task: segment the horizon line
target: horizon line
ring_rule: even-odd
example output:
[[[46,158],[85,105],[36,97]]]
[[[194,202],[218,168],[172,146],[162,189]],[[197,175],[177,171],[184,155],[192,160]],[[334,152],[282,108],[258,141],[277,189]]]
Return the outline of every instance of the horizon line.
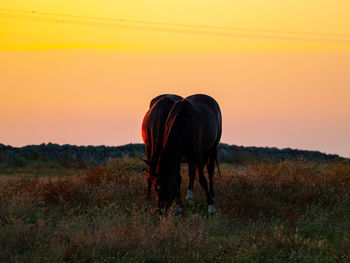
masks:
[[[50,142],[38,144],[28,144],[20,146],[17,146],[7,145],[0,142],[0,146],[10,147],[15,148],[22,148],[32,146],[39,146],[43,145],[47,146],[49,145],[53,145],[61,147],[63,146],[84,147],[120,147],[130,145],[146,145],[142,142],[132,142],[120,145],[104,145],[106,144],[94,145],[91,144],[85,145],[70,144],[68,143],[62,144]],[[231,144],[223,142],[220,142],[219,145],[224,145],[240,147],[247,148],[268,148],[272,149],[274,148],[280,151],[285,150],[293,150],[311,152],[316,152],[321,153],[327,155],[332,155],[337,156],[341,158],[348,159],[350,159],[350,157],[341,156],[340,154],[334,153],[330,153],[324,152],[320,150],[302,149],[298,148],[293,148],[287,147],[281,148],[274,146],[251,146],[243,145]]]

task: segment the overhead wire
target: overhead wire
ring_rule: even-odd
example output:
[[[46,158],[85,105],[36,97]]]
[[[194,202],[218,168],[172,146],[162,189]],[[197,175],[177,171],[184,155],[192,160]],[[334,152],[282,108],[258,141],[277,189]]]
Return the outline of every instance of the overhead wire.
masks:
[[[350,37],[350,34],[339,34],[318,32],[296,31],[276,30],[258,29],[234,27],[228,27],[208,25],[199,25],[179,23],[160,22],[141,20],[130,19],[118,18],[113,18],[90,16],[75,15],[67,14],[63,14],[48,12],[44,12],[33,10],[32,11],[24,10],[8,9],[0,8],[0,11],[14,12],[21,13],[42,15],[49,16],[65,17],[82,19],[87,20],[110,21],[114,22],[131,23],[143,24],[154,25],[166,26],[177,27],[211,29],[221,30],[240,31],[245,31],[263,33],[271,33],[288,34],[309,35],[335,37]]]
[[[119,18],[107,18],[88,16],[73,15],[53,13],[44,12],[9,9],[0,8],[0,16],[10,18],[46,22],[51,22],[76,25],[105,27],[148,31],[168,33],[174,33],[198,35],[244,38],[270,39],[279,40],[289,40],[313,42],[335,42],[350,43],[350,35],[344,34],[336,34],[309,32],[283,31],[259,29],[250,29],[226,27],[199,25],[169,23],[135,20]],[[232,32],[234,31],[243,31],[241,32]]]

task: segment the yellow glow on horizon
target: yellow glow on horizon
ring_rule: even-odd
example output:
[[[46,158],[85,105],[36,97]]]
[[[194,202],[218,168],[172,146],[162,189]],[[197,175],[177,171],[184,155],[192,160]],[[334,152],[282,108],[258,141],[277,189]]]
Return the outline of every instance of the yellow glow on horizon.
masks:
[[[346,37],[327,39],[314,36],[312,41],[289,39],[289,35],[273,34],[272,38],[261,38],[262,33],[255,33],[250,37],[240,36],[244,31],[234,31],[239,35],[231,37],[206,35],[185,34],[169,32],[155,32],[144,30],[140,30],[88,25],[77,25],[66,23],[56,23],[41,21],[31,21],[5,17],[0,16],[0,49],[28,49],[91,48],[129,50],[215,50],[268,49],[350,49],[350,20],[348,14],[350,4],[349,0],[323,1],[315,0],[311,1],[293,0],[284,1],[270,0],[263,1],[259,0],[234,1],[228,0],[213,1],[203,0],[199,2],[194,0],[163,1],[157,0],[131,0],[127,1],[103,0],[99,1],[75,0],[48,1],[40,0],[29,1],[21,0],[13,0],[0,4],[0,8],[43,12],[84,16],[131,19],[137,20],[186,24],[286,31],[327,33],[343,35]]]

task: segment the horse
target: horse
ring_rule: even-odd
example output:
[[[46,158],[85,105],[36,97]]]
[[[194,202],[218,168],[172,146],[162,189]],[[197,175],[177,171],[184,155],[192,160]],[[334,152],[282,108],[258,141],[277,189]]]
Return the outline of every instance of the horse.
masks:
[[[171,109],[176,101],[183,99],[182,97],[174,94],[162,94],[152,99],[150,103],[149,109],[146,113],[143,119],[142,126],[142,137],[144,142],[146,146],[146,160],[143,160],[148,167],[147,183],[148,183],[147,196],[149,200],[151,196],[151,188],[153,175],[155,174],[156,165],[158,161],[160,152],[162,147],[164,131],[166,120]]]
[[[163,94],[159,95],[151,100],[149,108],[150,110],[156,102],[166,97],[170,99],[175,102],[183,99],[184,98],[180,96],[175,94]]]
[[[222,118],[220,108],[218,104],[212,97],[202,94],[197,94],[185,98],[176,102],[172,108],[166,121],[162,148],[157,165],[154,182],[160,211],[165,210],[173,203],[174,199],[180,197],[180,187],[181,183],[180,168],[180,162],[184,157],[192,169],[197,169],[200,184],[206,193],[208,205],[208,210],[209,214],[213,214],[217,211],[213,205],[213,198],[214,194],[213,185],[213,176],[215,163],[216,163],[220,174],[220,171],[217,160],[217,149],[222,133]],[[188,172],[190,175],[189,190],[193,190],[193,184],[195,173]],[[209,177],[209,190],[207,181],[204,175],[204,166],[207,165]]]

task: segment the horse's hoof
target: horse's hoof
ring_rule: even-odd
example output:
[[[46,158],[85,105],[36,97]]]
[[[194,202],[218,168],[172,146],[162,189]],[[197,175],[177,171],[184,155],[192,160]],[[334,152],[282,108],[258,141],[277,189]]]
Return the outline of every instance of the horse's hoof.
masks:
[[[175,214],[177,215],[181,213],[182,212],[182,208],[179,206],[175,206],[174,209],[173,208]]]
[[[193,196],[192,190],[188,190],[186,197],[187,202],[188,201],[192,200]]]
[[[216,208],[212,205],[208,205],[208,213],[211,215],[215,214],[217,212]]]

